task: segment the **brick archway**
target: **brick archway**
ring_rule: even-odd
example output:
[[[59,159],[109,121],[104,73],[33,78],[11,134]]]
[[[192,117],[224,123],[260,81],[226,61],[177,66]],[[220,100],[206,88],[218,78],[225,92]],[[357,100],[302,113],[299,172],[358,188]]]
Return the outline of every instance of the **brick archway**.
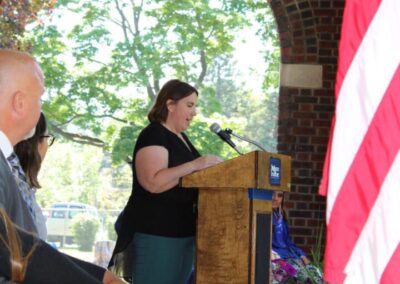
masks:
[[[325,214],[325,198],[318,195],[318,191],[334,105],[334,88],[336,72],[337,50],[344,4],[344,0],[268,0],[276,20],[281,46],[281,82],[279,94],[278,143],[278,152],[290,155],[292,159],[292,186],[286,205],[290,221],[291,232],[295,242],[309,253],[316,240],[316,235],[320,224],[324,222]]]

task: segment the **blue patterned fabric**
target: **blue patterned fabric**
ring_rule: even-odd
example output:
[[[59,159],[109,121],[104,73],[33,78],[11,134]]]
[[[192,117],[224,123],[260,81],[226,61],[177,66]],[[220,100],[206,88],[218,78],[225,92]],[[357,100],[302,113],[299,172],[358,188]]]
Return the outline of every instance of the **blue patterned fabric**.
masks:
[[[26,177],[23,171],[21,166],[17,155],[13,152],[7,159],[11,166],[12,173],[14,176],[16,182],[23,198],[26,203],[33,218],[33,220],[36,220],[35,212],[33,206],[34,202],[33,197],[34,199],[34,193],[29,185]]]
[[[294,244],[290,237],[287,223],[282,216],[277,210],[273,210],[273,223],[272,244],[272,248],[282,259],[286,259],[293,258],[297,259],[306,254]]]
[[[325,283],[320,269],[311,264],[305,265],[301,259],[305,254],[300,248],[295,245],[291,239],[287,222],[279,212],[278,210],[274,209],[273,214],[272,250],[275,257],[271,260],[272,280],[272,284],[279,283],[293,283],[300,284]]]

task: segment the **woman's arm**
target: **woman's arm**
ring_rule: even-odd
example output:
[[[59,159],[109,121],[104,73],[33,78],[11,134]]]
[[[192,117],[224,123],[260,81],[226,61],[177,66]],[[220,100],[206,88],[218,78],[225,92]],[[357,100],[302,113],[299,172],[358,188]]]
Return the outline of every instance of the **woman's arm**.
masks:
[[[102,283],[107,284],[113,284],[124,283],[121,279],[117,278],[111,271],[106,270],[103,268],[92,263],[87,262],[73,257],[68,255],[64,255],[68,258],[78,266],[86,272],[93,277],[98,280],[102,279]]]
[[[216,156],[209,155],[200,157],[194,160],[175,167],[168,168],[168,150],[161,146],[148,146],[139,150],[136,155],[135,162],[135,170],[139,182],[147,191],[154,193],[160,193],[164,192],[178,184],[180,178],[195,171],[214,165],[222,161],[222,159]]]
[[[305,255],[301,257],[301,261],[302,260],[304,265],[307,265],[311,263],[309,259],[305,256]]]
[[[303,250],[302,250],[293,242],[289,233],[289,230],[288,225],[286,221],[284,221],[285,228],[286,232],[286,239],[285,241],[288,247],[288,248],[291,252],[296,254],[298,258],[301,258],[304,264],[308,264],[309,262],[309,261],[305,254]]]

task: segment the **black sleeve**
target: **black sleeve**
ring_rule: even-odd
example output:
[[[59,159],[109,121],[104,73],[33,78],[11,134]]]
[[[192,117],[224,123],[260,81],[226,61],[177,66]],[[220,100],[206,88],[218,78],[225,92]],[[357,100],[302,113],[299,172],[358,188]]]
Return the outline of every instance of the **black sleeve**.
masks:
[[[97,284],[102,283],[102,280],[105,270],[101,268],[95,269],[90,268],[89,271],[85,271],[86,267],[78,265],[74,260],[59,252],[41,240],[35,238],[31,235],[19,229],[16,229],[20,238],[23,253],[26,254],[33,249],[33,253],[29,260],[25,276],[25,279],[23,283],[37,284],[58,283],[56,284],[78,283]],[[11,276],[10,267],[10,253],[4,242],[0,240],[0,275],[9,280]],[[5,237],[4,224],[0,224],[0,232],[1,236]]]
[[[156,123],[152,123],[142,130],[136,142],[135,151],[136,152],[142,148],[149,146],[164,146],[164,148],[167,143],[166,132],[167,130],[160,124]]]

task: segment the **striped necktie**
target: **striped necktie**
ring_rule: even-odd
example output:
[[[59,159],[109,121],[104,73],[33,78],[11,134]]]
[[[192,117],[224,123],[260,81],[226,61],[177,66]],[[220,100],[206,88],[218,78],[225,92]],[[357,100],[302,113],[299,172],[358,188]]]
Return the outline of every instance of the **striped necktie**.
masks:
[[[26,203],[33,218],[34,221],[35,219],[35,213],[33,208],[33,204],[34,192],[31,188],[23,171],[21,166],[17,155],[13,152],[7,159],[11,166],[12,173],[19,189],[23,198]]]

